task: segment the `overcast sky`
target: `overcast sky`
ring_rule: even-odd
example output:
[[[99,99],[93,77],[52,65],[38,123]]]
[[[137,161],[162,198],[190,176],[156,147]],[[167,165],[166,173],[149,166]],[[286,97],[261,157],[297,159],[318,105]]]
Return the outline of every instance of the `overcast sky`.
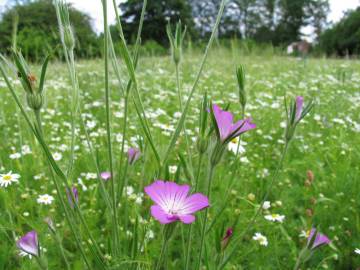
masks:
[[[70,3],[72,3],[74,7],[90,15],[93,20],[93,25],[96,31],[101,32],[103,28],[102,9],[101,0],[64,0]],[[329,15],[329,21],[337,22],[342,16],[344,11],[349,9],[353,9],[360,5],[360,0],[330,0],[331,9],[331,13]],[[109,23],[115,23],[115,15],[113,10],[112,1],[108,0],[108,9]],[[3,9],[6,2],[10,2],[13,0],[0,0],[0,11]],[[116,0],[116,3],[124,2],[127,0]],[[311,29],[305,29],[305,33],[311,32]],[[160,1],[158,0],[149,0],[152,1]]]

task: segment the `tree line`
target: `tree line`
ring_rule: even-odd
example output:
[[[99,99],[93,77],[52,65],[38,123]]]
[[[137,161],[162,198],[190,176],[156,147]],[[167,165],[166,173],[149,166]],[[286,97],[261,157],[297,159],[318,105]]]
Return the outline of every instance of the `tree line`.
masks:
[[[328,54],[359,54],[360,37],[359,33],[360,17],[360,9],[347,13],[341,22],[329,28],[327,24],[327,15],[329,11],[329,0],[228,0],[218,33],[218,39],[248,39],[258,43],[267,43],[277,46],[285,46],[302,38],[301,28],[308,26],[313,28],[318,49]],[[22,50],[24,55],[30,59],[37,59],[50,51],[57,53],[59,44],[58,27],[54,8],[51,0],[24,0],[5,11],[0,18],[0,51],[4,53],[10,50],[15,42]],[[143,44],[148,44],[152,50],[161,51],[169,45],[165,27],[168,23],[174,24],[180,20],[187,28],[187,40],[193,43],[200,43],[210,35],[221,0],[164,0],[160,1],[150,0],[147,6],[142,37]],[[99,57],[102,53],[102,35],[97,35],[91,27],[91,18],[82,12],[70,7],[70,16],[77,40],[76,53],[77,57]],[[143,0],[128,0],[119,5],[124,33],[129,43],[135,41]],[[120,39],[115,26],[111,26],[110,31],[115,43]],[[18,35],[13,35],[15,30]]]

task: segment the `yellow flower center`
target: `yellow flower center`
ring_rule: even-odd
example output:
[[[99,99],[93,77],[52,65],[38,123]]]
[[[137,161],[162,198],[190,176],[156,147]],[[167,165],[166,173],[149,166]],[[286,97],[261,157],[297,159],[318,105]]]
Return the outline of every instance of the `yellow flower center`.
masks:
[[[276,214],[272,214],[272,217],[275,218],[279,215]]]
[[[231,140],[231,142],[235,144],[236,143],[238,142],[238,138],[237,137]]]
[[[306,232],[306,237],[308,238],[310,236],[310,232],[312,231],[308,230]]]
[[[3,175],[3,180],[7,181],[11,181],[12,179],[11,175],[5,175],[4,177]]]

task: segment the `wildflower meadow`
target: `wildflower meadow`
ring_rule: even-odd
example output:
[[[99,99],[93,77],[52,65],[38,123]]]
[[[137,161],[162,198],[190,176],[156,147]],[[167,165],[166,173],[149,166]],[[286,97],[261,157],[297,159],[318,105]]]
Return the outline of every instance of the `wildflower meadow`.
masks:
[[[157,269],[215,270],[228,269],[360,269],[360,62],[356,60],[281,56],[270,49],[258,55],[240,48],[235,39],[230,47],[224,47],[216,41],[226,0],[222,1],[206,44],[202,47],[185,46],[186,26],[180,22],[166,26],[171,50],[164,56],[142,55],[141,43],[143,20],[147,13],[147,0],[143,1],[136,42],[131,46],[124,36],[121,19],[116,20],[121,42],[115,46],[109,33],[107,9],[113,8],[120,19],[115,1],[102,0],[104,26],[103,59],[77,59],[74,52],[76,48],[76,28],[73,29],[66,2],[58,0],[53,2],[57,13],[59,43],[64,61],[60,61],[50,54],[40,63],[27,62],[20,48],[13,47],[11,55],[0,55],[0,269]]]

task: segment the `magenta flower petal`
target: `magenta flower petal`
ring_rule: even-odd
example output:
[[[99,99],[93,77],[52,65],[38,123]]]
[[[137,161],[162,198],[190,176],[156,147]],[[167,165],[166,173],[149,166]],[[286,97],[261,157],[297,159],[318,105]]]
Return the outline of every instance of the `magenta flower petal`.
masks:
[[[297,122],[300,118],[302,113],[304,100],[302,96],[297,96],[296,99],[296,108],[295,119]]]
[[[162,224],[167,224],[173,222],[177,220],[177,218],[167,214],[159,205],[152,205],[151,208],[151,215]]]
[[[308,243],[310,242],[316,232],[316,237],[312,246],[311,249],[313,249],[320,246],[328,244],[331,242],[329,238],[327,236],[320,233],[317,233],[315,228],[312,228],[308,238]]]
[[[187,198],[184,204],[184,208],[182,210],[183,213],[193,213],[209,206],[209,202],[207,197],[200,193],[197,193],[192,195]]]
[[[104,173],[103,171],[100,175],[101,178],[105,181],[109,180],[111,177],[111,173],[106,171]]]
[[[253,120],[250,118],[248,118],[244,120],[240,120],[233,125],[231,133],[235,132],[240,126],[241,128],[236,132],[236,136],[238,136],[245,132],[256,128],[256,124],[255,124],[251,122]]]
[[[247,131],[256,128],[256,124],[252,123],[250,118],[244,120],[240,120],[233,124],[233,115],[229,112],[221,110],[218,106],[214,104],[213,107],[213,111],[216,122],[219,132],[221,142],[223,142],[231,137],[230,139],[234,138]],[[236,131],[235,135],[233,133]],[[239,129],[238,131],[236,130]]]
[[[139,149],[137,148],[129,148],[128,153],[128,161],[130,165],[135,163],[140,157],[141,153]]]
[[[222,141],[226,140],[229,135],[231,134],[232,130],[233,115],[229,112],[221,110],[218,106],[214,104],[213,106],[213,110],[217,125],[219,130],[220,136],[221,141]]]
[[[18,248],[24,252],[25,252],[34,256],[39,256],[39,246],[37,232],[35,231],[30,231],[18,240],[16,244]]]
[[[189,196],[188,195],[190,188],[188,185],[179,185],[173,182],[158,180],[145,188],[145,193],[156,203],[151,208],[151,215],[162,224],[170,223],[179,220],[186,224],[191,223],[195,221],[194,213],[204,208],[209,206],[208,198],[205,196],[199,193]]]
[[[182,222],[186,224],[189,224],[194,222],[195,220],[195,216],[191,215],[180,215],[179,217]]]

